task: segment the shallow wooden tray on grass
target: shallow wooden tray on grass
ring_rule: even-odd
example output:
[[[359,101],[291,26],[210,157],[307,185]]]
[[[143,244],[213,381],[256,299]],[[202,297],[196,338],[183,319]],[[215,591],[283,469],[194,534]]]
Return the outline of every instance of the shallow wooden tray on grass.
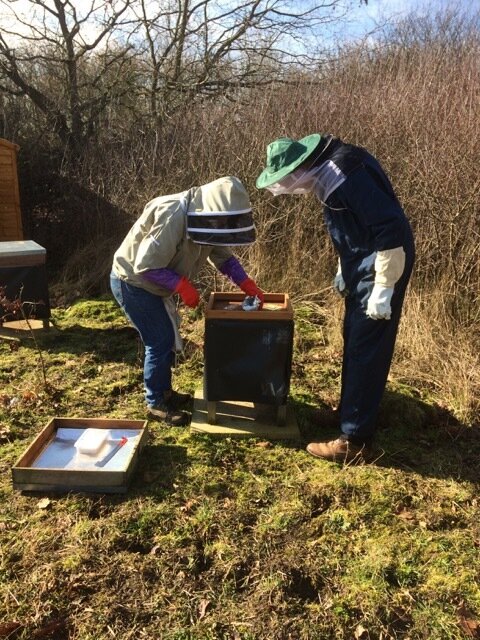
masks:
[[[61,418],[53,417],[12,467],[13,488],[24,491],[122,493],[126,492],[141,451],[147,440],[147,421],[137,420],[90,418]],[[112,439],[94,456],[78,455],[74,445],[81,432],[89,428],[109,430]],[[106,457],[123,435],[127,436],[127,442],[104,467],[100,467],[96,464]]]

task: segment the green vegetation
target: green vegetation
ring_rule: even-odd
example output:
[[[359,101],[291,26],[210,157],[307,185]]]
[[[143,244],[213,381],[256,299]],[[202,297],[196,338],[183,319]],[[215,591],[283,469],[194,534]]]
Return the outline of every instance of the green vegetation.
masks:
[[[55,329],[37,337],[39,350],[27,332],[20,344],[0,338],[0,640],[108,640],[457,640],[480,637],[480,527],[478,515],[480,440],[480,262],[478,258],[480,123],[479,15],[450,8],[431,17],[415,15],[380,29],[366,42],[293,62],[277,52],[279,31],[298,36],[312,15],[303,12],[299,32],[286,16],[272,22],[256,0],[235,4],[239,41],[226,30],[217,42],[206,7],[224,3],[197,3],[186,36],[177,15],[191,3],[139,3],[162,18],[159,22],[137,16],[151,53],[121,46],[113,34],[121,3],[87,3],[108,27],[94,52],[76,31],[87,25],[69,2],[55,2],[60,20],[66,9],[72,19],[56,34],[51,16],[42,22],[44,2],[33,1],[25,22],[38,22],[34,35],[15,44],[0,43],[0,136],[19,144],[18,167],[24,230],[46,249]],[[149,422],[150,438],[127,496],[77,495],[26,496],[12,490],[10,468],[51,417],[144,418],[141,345],[107,292],[113,252],[148,200],[203,184],[223,175],[238,175],[251,194],[258,242],[240,251],[243,264],[264,290],[289,292],[295,308],[296,328],[291,397],[304,443],[209,438]],[[417,255],[389,380],[379,416],[378,455],[373,465],[344,467],[317,460],[305,453],[304,442],[336,434],[336,407],[340,382],[342,306],[330,291],[337,262],[322,222],[320,205],[310,197],[276,198],[255,189],[255,179],[264,165],[266,144],[280,136],[300,137],[313,132],[333,134],[372,151],[386,169],[413,226]],[[175,371],[176,386],[192,391],[201,384],[203,365],[202,310],[182,311],[186,350]],[[220,290],[226,282],[207,268],[197,284],[202,291]],[[250,40],[256,21],[244,18],[249,5],[273,28]]]
[[[392,379],[383,404],[376,462],[372,466],[344,467],[310,458],[301,443],[211,438],[149,421],[150,439],[126,496],[88,495],[33,495],[12,490],[10,468],[51,416],[144,417],[140,356],[137,338],[111,299],[81,300],[70,307],[53,311],[56,328],[37,337],[46,365],[49,393],[44,389],[32,340],[26,335],[14,351],[10,343],[0,340],[0,357],[4,376],[0,398],[0,547],[0,589],[1,599],[0,638],[65,638],[105,640],[112,637],[177,640],[340,639],[459,639],[476,637],[480,612],[478,489],[477,463],[480,452],[478,431],[459,422],[446,408],[440,408],[431,395]],[[339,360],[325,317],[325,308],[298,305],[291,398],[305,441],[334,432],[326,425],[338,392]],[[193,391],[201,382],[202,319],[185,313],[183,332],[187,339],[187,354],[175,370],[176,386]]]

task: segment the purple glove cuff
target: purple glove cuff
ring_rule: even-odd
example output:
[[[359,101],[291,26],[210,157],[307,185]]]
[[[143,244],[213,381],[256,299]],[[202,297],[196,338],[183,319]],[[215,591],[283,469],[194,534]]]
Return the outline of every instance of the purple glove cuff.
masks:
[[[219,268],[220,272],[228,277],[238,286],[248,277],[245,271],[242,266],[238,260],[235,256],[230,256]]]
[[[167,268],[151,269],[141,274],[144,279],[158,286],[169,290],[173,292],[176,288],[181,279],[181,276],[173,270]]]

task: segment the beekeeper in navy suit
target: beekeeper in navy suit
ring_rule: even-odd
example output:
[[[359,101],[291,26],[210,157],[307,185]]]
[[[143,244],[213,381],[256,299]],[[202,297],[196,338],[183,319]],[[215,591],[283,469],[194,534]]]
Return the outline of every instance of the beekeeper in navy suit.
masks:
[[[388,178],[377,160],[363,148],[346,143],[330,135],[311,134],[299,140],[280,138],[268,145],[266,167],[256,181],[258,189],[266,188],[275,195],[313,193],[323,205],[325,223],[339,257],[338,271],[333,285],[345,299],[345,312],[343,333],[344,347],[341,396],[339,408],[341,433],[337,439],[325,442],[311,442],[306,450],[316,457],[338,461],[358,461],[370,458],[377,413],[385,387],[393,353],[405,292],[414,263],[414,241],[410,225]]]
[[[248,193],[240,180],[233,176],[225,176],[201,186],[191,188],[179,193],[159,196],[148,203],[114,255],[110,283],[112,293],[127,317],[139,333],[145,347],[144,372],[145,399],[149,414],[174,427],[188,424],[189,414],[181,408],[192,398],[187,394],[172,390],[172,368],[175,345],[179,348],[178,317],[171,297],[177,293],[185,305],[194,308],[199,304],[200,294],[195,284],[196,277],[207,260],[229,278],[249,296],[256,296],[262,305],[264,293],[247,274],[239,261],[232,253],[232,247],[248,245],[255,241],[255,230]]]

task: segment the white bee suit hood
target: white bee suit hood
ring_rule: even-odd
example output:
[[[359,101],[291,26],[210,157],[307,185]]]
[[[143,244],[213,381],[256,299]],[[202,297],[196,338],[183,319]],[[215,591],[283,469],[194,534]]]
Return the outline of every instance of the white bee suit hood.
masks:
[[[186,203],[187,213],[187,236],[196,244],[223,246],[236,246],[249,245],[255,241],[255,229],[252,214],[252,210],[247,191],[239,179],[229,176],[220,178],[203,186],[190,190],[189,194],[190,198]]]

